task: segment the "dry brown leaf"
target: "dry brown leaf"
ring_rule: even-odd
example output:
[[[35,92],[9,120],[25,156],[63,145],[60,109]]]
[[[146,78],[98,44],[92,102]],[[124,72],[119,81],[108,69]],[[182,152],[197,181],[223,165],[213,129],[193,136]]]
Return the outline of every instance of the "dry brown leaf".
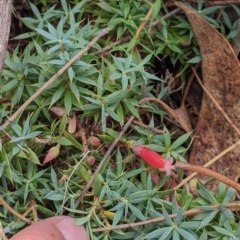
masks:
[[[240,65],[230,45],[224,37],[208,23],[192,10],[180,4],[175,4],[185,12],[194,30],[200,48],[202,59],[202,69],[204,86],[206,87],[218,103],[237,127],[240,128],[240,100],[239,96],[240,92]],[[237,133],[225,119],[223,115],[216,108],[212,101],[204,93],[202,101],[202,104],[196,128],[196,136],[192,148],[189,162],[192,164],[203,165],[208,161],[225,149],[233,144],[239,139],[239,135]],[[239,147],[223,157],[210,168],[216,172],[220,172],[228,168],[227,176],[233,179],[238,175],[240,168],[240,149]]]

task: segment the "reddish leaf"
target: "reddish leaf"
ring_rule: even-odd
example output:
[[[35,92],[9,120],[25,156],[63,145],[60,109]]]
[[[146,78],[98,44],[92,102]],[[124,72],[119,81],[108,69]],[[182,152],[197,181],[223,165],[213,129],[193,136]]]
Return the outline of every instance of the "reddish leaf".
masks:
[[[77,124],[77,118],[75,114],[72,119],[71,118],[68,126],[68,131],[71,135],[72,134],[76,132]]]
[[[45,164],[51,161],[57,157],[59,154],[60,146],[59,144],[51,148],[50,149],[45,157],[44,162],[43,160],[43,164]]]
[[[64,116],[66,113],[64,109],[60,107],[52,107],[51,109],[50,107],[50,111],[57,116],[60,117]]]
[[[88,142],[91,146],[98,147],[101,145],[101,141],[99,140],[100,139],[94,136],[91,136],[88,140]]]

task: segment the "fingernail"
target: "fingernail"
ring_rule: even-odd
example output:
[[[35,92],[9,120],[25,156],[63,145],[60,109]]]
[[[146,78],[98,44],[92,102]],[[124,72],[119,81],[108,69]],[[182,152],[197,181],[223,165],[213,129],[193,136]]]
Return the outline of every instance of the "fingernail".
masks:
[[[85,228],[82,226],[76,226],[74,225],[75,219],[69,217],[69,218],[64,219],[60,221],[56,224],[56,228],[59,230],[62,235],[64,239],[65,240],[88,240],[87,234]]]

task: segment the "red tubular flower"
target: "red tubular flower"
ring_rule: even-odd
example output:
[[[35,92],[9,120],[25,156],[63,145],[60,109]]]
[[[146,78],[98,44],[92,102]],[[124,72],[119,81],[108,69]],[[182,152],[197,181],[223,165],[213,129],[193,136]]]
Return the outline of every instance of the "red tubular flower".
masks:
[[[172,164],[173,163],[173,159],[172,158],[166,159],[157,153],[152,150],[147,148],[148,147],[143,146],[139,145],[141,146],[136,146],[132,147],[132,149],[136,155],[137,155],[140,157],[151,166],[154,168],[156,168],[160,170],[158,171],[166,172],[167,175],[170,175],[172,170],[176,169],[175,168]]]

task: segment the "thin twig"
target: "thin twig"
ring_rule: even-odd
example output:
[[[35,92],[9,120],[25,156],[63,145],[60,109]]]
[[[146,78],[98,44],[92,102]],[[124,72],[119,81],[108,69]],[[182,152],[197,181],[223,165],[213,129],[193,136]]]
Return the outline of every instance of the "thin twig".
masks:
[[[23,221],[29,224],[31,224],[31,221],[20,214],[12,208],[6,203],[2,197],[0,197],[0,205],[3,205],[4,209],[5,208],[12,214]]]
[[[84,48],[75,56],[59,70],[58,71],[57,73],[53,75],[51,79],[50,79],[29,98],[13,115],[9,117],[9,118],[3,125],[4,128],[6,128],[11,122],[15,120],[15,119],[20,113],[24,111],[27,106],[36,98],[46,89],[58,78],[76,61],[85,53],[102,37],[108,33],[109,29],[107,28],[105,28]]]
[[[200,173],[206,175],[215,179],[226,184],[227,185],[235,189],[239,192],[240,192],[240,184],[233,180],[217,172],[211,170],[204,167],[198,166],[199,165],[194,165],[182,162],[178,162],[175,164],[175,168],[191,171]]]
[[[26,205],[27,209],[28,208],[22,215],[24,217],[25,217],[32,213],[33,215],[33,219],[32,223],[34,223],[38,222],[39,218],[38,220],[38,215],[36,209],[36,204],[34,200],[29,201]]]
[[[86,157],[90,151],[88,150],[81,159],[76,165],[67,179],[67,181],[65,187],[64,195],[63,199],[60,213],[63,214],[63,208],[65,203],[66,195],[68,189],[68,185],[70,180],[72,177],[74,173],[81,163]]]
[[[108,226],[100,228],[92,228],[91,231],[94,232],[99,232],[115,230],[120,229],[133,228],[139,226],[141,226],[158,222],[164,221],[165,219],[163,216],[161,217],[159,217],[152,219],[135,223],[131,223],[118,225],[114,226]],[[205,207],[203,205],[200,209],[200,207],[185,211],[183,214],[185,216],[195,216],[200,213],[206,211]],[[239,211],[240,207],[240,202],[233,202],[235,203],[230,203],[224,204],[224,207],[233,211]],[[218,209],[220,205],[222,206],[222,204],[215,204],[217,205],[211,205],[206,207],[209,209],[209,210]],[[175,218],[177,215],[177,213],[173,214],[170,214],[169,217],[171,218]]]
[[[111,45],[109,46],[107,46],[99,50],[92,53],[90,54],[94,55],[98,55],[110,50],[111,49],[114,47],[127,42],[132,38],[129,36],[127,36],[123,38],[122,39],[115,42]]]
[[[177,8],[172,11],[163,16],[162,19],[165,20],[171,17],[177,13],[183,10],[179,8]],[[151,27],[153,27],[159,24],[161,22],[159,20],[155,20],[151,25]]]
[[[157,134],[165,134],[165,131],[158,129],[157,129],[153,127],[151,127],[139,121],[135,120],[134,119],[132,123],[139,126],[143,128],[151,131]],[[127,120],[130,118],[126,117]]]
[[[36,206],[36,202],[37,201],[33,200],[31,202],[31,207],[34,218],[34,221],[35,223],[39,221],[37,220],[39,220],[37,211]]]
[[[4,240],[8,240],[8,239],[5,234],[4,231],[4,230],[2,226],[1,221],[0,223],[0,239]]]
[[[214,163],[220,158],[232,150],[236,147],[240,145],[240,140],[238,140],[238,141],[229,147],[213,158],[205,164],[204,165],[203,167],[207,167],[213,164]],[[182,182],[177,185],[174,189],[178,189],[184,185],[186,183],[198,174],[199,173],[195,172],[193,173],[186,178],[182,180]]]
[[[134,118],[134,116],[131,116],[131,117],[124,126],[122,130],[114,141],[111,145],[108,150],[105,154],[98,166],[97,168],[91,177],[91,178],[88,182],[81,194],[77,200],[75,204],[75,208],[77,208],[80,203],[88,190],[91,186],[93,182],[94,179],[99,172],[103,166],[108,157],[111,153],[114,148],[122,136],[126,131],[133,120]]]
[[[138,39],[141,32],[144,28],[146,24],[150,18],[152,14],[153,9],[153,5],[152,5],[149,10],[148,12],[141,23],[137,29],[135,36],[137,40]]]

